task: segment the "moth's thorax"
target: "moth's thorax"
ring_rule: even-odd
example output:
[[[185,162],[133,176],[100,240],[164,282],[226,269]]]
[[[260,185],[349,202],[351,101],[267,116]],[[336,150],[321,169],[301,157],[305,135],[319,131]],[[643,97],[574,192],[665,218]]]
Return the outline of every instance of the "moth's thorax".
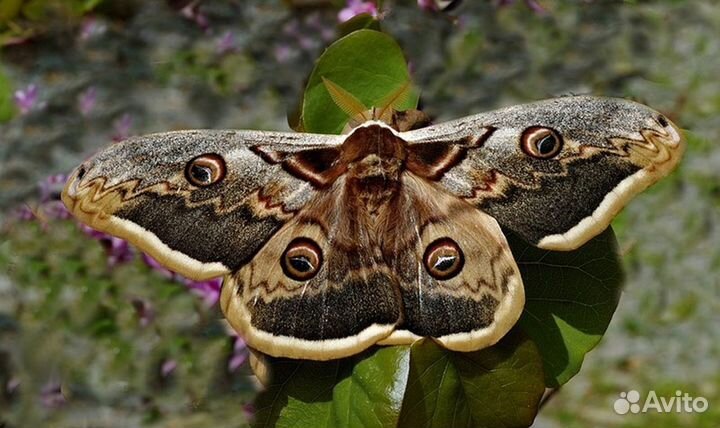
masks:
[[[389,127],[378,124],[371,124],[354,129],[342,146],[342,157],[347,166],[347,180],[348,192],[363,206],[371,213],[377,212],[390,201],[397,192],[407,156],[407,143],[396,135]]]
[[[372,124],[355,129],[348,137],[342,145],[342,161],[347,167],[349,181],[369,179],[373,180],[377,177],[382,177],[387,180],[398,180],[403,169],[407,155],[407,143],[393,132],[389,127],[377,124]]]

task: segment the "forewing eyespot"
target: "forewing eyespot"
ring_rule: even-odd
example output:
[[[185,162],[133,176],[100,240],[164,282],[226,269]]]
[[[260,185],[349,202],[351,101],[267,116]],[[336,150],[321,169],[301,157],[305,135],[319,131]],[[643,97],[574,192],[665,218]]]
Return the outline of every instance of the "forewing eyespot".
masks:
[[[185,169],[185,178],[192,184],[201,187],[206,187],[219,182],[225,177],[226,171],[226,167],[224,159],[219,155],[212,153],[208,153],[197,156],[188,162]]]
[[[440,280],[445,280],[453,278],[462,271],[464,264],[464,255],[458,244],[453,240],[447,237],[434,240],[426,249],[423,257],[423,261],[426,271],[434,278]]]
[[[555,130],[545,127],[534,126],[526,129],[523,133],[521,139],[521,149],[528,155],[540,159],[549,159],[554,157],[561,151],[563,144],[562,138]]]
[[[281,257],[281,266],[285,275],[294,280],[299,281],[306,281],[312,278],[318,273],[323,261],[322,251],[316,242],[308,238],[296,238],[290,242]]]

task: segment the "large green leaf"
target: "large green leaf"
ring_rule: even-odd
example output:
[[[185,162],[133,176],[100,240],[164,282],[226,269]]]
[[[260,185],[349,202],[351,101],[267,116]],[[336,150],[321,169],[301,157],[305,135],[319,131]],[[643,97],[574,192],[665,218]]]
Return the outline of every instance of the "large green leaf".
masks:
[[[412,344],[409,380],[399,426],[404,428],[487,427],[527,427],[531,425],[537,412],[539,402],[545,389],[542,360],[534,343],[515,330],[494,346],[480,351],[466,353],[447,351],[428,339]]]
[[[568,252],[557,252],[542,250],[531,246],[518,237],[508,232],[508,239],[515,258],[520,268],[525,287],[526,297],[525,309],[519,324],[537,345],[544,360],[547,386],[556,387],[565,383],[580,370],[585,354],[594,348],[603,336],[619,302],[623,279],[621,263],[619,258],[615,236],[609,227],[605,232],[593,239],[577,250]]]
[[[348,115],[334,103],[322,79],[326,78],[359,99],[367,107],[374,106],[386,96],[409,82],[410,78],[405,58],[399,46],[389,35],[376,31],[364,29],[352,33],[338,40],[329,47],[318,60],[308,82],[303,99],[302,117],[303,129],[307,132],[339,134],[349,119]],[[397,108],[401,110],[416,108],[418,100],[417,94],[413,93]]]
[[[358,356],[327,362],[318,362],[282,359],[269,359],[272,381],[267,390],[258,395],[256,402],[256,427],[330,428],[335,427],[379,428],[397,426],[408,375],[410,347],[375,348]]]

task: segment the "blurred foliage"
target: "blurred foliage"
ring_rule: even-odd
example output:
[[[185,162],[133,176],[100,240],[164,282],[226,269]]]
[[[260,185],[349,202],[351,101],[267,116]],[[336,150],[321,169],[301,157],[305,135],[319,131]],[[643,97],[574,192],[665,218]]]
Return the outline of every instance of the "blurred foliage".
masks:
[[[521,0],[503,8],[490,1],[465,2],[449,13],[426,13],[413,2],[383,2],[384,28],[398,40],[422,95],[423,110],[442,120],[507,105],[573,92],[632,97],[657,108],[690,131],[687,156],[676,173],[634,200],[614,223],[628,275],[623,297],[601,345],[587,357],[582,370],[542,409],[536,427],[716,427],[720,419],[717,362],[720,355],[720,167],[720,79],[719,5],[715,1],[571,2],[540,0],[547,13],[535,14]],[[322,47],[345,31],[336,27],[336,15],[343,2],[293,2],[316,6],[286,8],[287,1],[205,1],[188,17],[163,2],[102,2],[88,15],[32,22],[21,15],[2,24],[2,35],[17,31],[3,47],[1,72],[8,82],[0,93],[0,106],[17,90],[37,82],[44,106],[0,124],[0,220],[9,218],[9,210],[36,193],[36,183],[50,173],[64,172],[112,139],[118,119],[127,114],[133,118],[130,134],[182,128],[233,128],[282,129],[285,125],[284,109],[295,101]],[[12,222],[0,235],[0,386],[0,418],[30,426],[238,426],[245,420],[240,405],[255,394],[245,372],[226,377],[224,365],[232,344],[221,332],[197,336],[197,331],[215,331],[219,313],[205,309],[179,285],[168,282],[137,263],[109,270],[98,242],[80,236],[71,224],[51,221],[44,228],[29,222]],[[611,409],[620,392],[631,389],[671,393],[678,389],[709,399],[711,410],[702,414],[652,414],[616,416]],[[161,334],[139,327],[131,302],[137,294],[152,301],[162,327]],[[166,357],[177,358],[178,368],[161,388],[151,382]],[[57,408],[42,407],[42,390],[53,391],[57,383],[70,400]],[[81,114],[77,99],[92,87],[97,88],[97,105],[87,114]],[[226,30],[236,35],[234,48],[221,55],[216,47]],[[82,288],[103,290],[94,305],[82,302]],[[171,344],[184,336],[192,345]],[[178,290],[169,298],[159,290]],[[183,361],[193,361],[193,376]]]
[[[227,362],[233,345],[217,307],[207,308],[183,286],[160,277],[139,262],[109,267],[102,247],[95,241],[83,236],[73,222],[54,220],[47,223],[33,222],[17,224],[3,231],[4,242],[0,248],[0,266],[6,266],[13,283],[4,279],[0,285],[0,313],[3,317],[0,327],[0,372],[5,400],[0,400],[2,421],[13,426],[64,426],[70,425],[135,426],[156,421],[163,426],[184,414],[202,415],[206,423],[243,422],[242,404],[251,400],[255,391],[246,366],[236,373],[228,373]],[[139,301],[157,308],[145,326],[134,303]],[[165,361],[175,361],[178,367],[164,376],[161,369]],[[56,405],[48,386],[56,383],[61,388]],[[11,391],[5,389],[11,379],[20,384]]]
[[[58,24],[71,26],[76,23],[86,14],[93,11],[104,0],[0,0],[0,47],[8,45],[21,43],[30,38],[37,36],[48,30],[48,26]]]
[[[9,121],[13,116],[15,112],[14,107],[12,103],[12,87],[10,82],[8,78],[0,68],[0,123]]]

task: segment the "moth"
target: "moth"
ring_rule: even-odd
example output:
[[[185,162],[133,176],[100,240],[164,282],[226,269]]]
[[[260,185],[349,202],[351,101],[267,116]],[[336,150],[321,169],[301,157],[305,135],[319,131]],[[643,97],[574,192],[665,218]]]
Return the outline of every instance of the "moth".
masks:
[[[515,106],[404,132],[390,120],[366,120],[342,135],[231,130],[189,130],[146,135],[111,145],[73,170],[61,197],[70,211],[86,225],[128,240],[170,269],[197,280],[225,276],[220,305],[230,324],[258,351],[272,356],[324,360],[353,355],[375,344],[406,344],[428,336],[450,350],[471,351],[494,345],[516,323],[524,307],[524,285],[501,226],[543,249],[561,251],[574,250],[604,230],[622,207],[634,196],[675,168],[686,146],[679,129],[663,115],[643,105],[623,99],[571,96]]]

